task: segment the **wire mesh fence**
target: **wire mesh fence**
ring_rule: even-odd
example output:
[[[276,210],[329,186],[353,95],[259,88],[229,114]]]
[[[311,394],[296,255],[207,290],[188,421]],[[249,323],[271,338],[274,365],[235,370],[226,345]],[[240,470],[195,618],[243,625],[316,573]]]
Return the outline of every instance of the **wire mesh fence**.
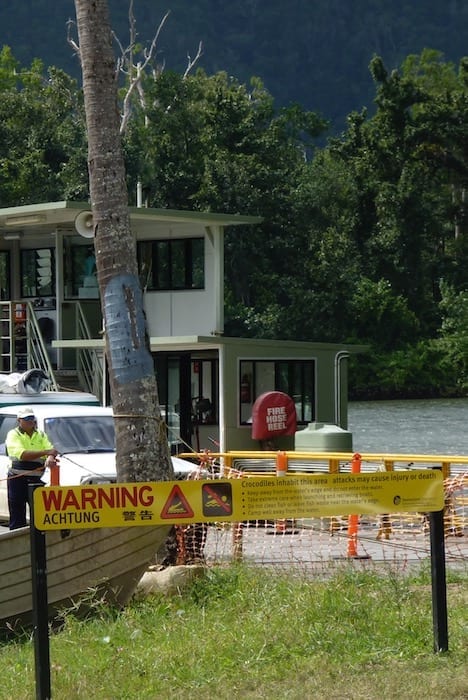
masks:
[[[225,564],[238,560],[261,565],[288,568],[299,567],[312,573],[329,573],[344,564],[364,567],[389,566],[404,571],[430,563],[431,553],[429,515],[420,511],[357,516],[357,527],[351,547],[350,516],[343,516],[274,520],[258,520],[235,523],[217,522],[178,527],[179,563],[203,561],[209,564]],[[447,568],[468,572],[468,458],[388,455],[380,456],[362,456],[362,471],[374,472],[404,469],[438,468],[444,471],[444,513],[445,555]],[[200,462],[192,478],[248,478],[254,475],[275,476],[276,455],[274,454],[257,455],[229,455],[227,459],[208,455],[199,455]],[[349,472],[351,468],[350,455],[331,455],[310,457],[291,455],[288,461],[289,473],[302,472]]]

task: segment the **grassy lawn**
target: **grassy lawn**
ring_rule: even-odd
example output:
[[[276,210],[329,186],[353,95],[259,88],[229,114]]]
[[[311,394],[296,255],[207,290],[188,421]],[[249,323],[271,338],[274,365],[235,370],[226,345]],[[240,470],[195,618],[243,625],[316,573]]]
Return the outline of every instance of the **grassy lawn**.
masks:
[[[344,569],[327,579],[316,580],[301,574],[288,575],[263,568],[234,565],[224,568],[211,568],[183,594],[173,597],[153,596],[132,604],[121,612],[98,608],[94,617],[84,622],[67,615],[64,629],[50,636],[52,698],[78,700],[223,699],[360,700],[460,700],[468,698],[468,575],[448,572],[449,652],[435,655],[430,578],[426,572],[406,577],[387,568],[379,574]],[[0,646],[2,674],[0,700],[29,700],[35,696],[34,645],[29,635]]]

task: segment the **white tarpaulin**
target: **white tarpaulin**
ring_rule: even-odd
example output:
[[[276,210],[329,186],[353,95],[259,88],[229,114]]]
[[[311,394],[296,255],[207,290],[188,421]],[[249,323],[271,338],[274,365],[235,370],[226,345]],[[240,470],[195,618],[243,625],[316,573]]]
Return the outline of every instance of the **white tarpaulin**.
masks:
[[[14,393],[23,394],[36,394],[40,393],[46,389],[48,382],[48,378],[45,372],[39,369],[32,369],[22,373],[18,373],[0,374],[0,393],[6,393],[10,394]]]

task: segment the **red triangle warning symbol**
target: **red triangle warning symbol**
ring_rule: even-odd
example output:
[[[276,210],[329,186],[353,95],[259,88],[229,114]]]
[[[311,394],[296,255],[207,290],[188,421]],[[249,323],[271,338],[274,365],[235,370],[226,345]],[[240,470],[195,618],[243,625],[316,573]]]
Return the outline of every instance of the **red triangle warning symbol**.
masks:
[[[194,512],[185,497],[179,485],[175,485],[172,489],[161,513],[160,517],[163,519],[186,518],[194,518]]]

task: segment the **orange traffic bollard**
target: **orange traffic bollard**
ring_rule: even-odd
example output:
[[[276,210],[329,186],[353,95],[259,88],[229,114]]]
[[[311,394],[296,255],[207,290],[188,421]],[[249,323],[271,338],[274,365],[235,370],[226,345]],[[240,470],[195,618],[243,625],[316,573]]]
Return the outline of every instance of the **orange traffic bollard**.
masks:
[[[286,475],[288,471],[288,457],[284,451],[278,451],[276,458],[276,476],[281,477]],[[288,519],[279,519],[275,521],[275,534],[295,534],[295,520],[291,520],[290,523],[291,528],[288,529]]]
[[[278,451],[276,458],[276,476],[281,477],[286,475],[288,470],[288,461],[287,456],[284,451]],[[275,533],[286,533],[287,523],[286,519],[280,519],[275,521]]]
[[[283,476],[287,473],[288,469],[288,457],[284,451],[278,451],[276,458],[276,476]]]
[[[49,456],[46,461],[45,466],[49,468],[50,474],[50,486],[56,486],[60,485],[60,469],[59,464],[54,457]]]
[[[350,514],[348,517],[348,539],[347,558],[371,558],[367,555],[359,556],[357,552],[357,542],[359,519],[359,514]],[[351,464],[351,473],[356,474],[361,472],[361,455],[355,452]]]

